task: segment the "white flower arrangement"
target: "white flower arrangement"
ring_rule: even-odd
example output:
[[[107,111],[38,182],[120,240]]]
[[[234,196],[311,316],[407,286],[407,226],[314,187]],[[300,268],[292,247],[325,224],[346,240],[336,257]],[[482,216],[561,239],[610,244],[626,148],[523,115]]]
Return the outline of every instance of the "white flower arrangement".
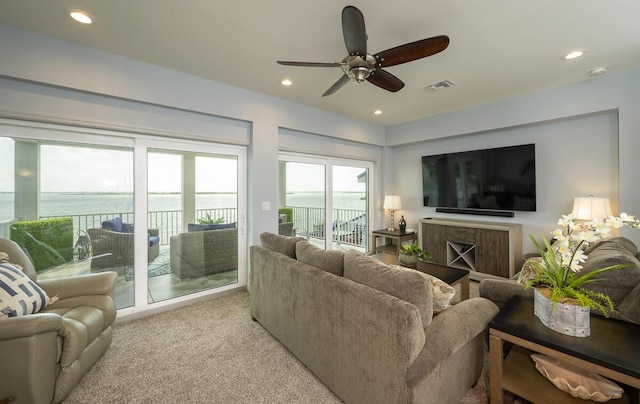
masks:
[[[622,212],[619,217],[611,216],[602,221],[598,220],[580,222],[576,220],[574,215],[564,215],[556,222],[560,227],[552,232],[554,243],[543,237],[544,245],[542,245],[530,234],[530,238],[541,255],[542,262],[531,262],[537,271],[537,275],[526,283],[525,288],[533,286],[539,288],[546,288],[550,290],[550,297],[553,302],[577,301],[578,305],[591,307],[607,315],[609,310],[613,310],[614,306],[609,296],[586,289],[582,286],[599,280],[594,276],[606,271],[624,268],[626,265],[615,265],[595,270],[585,274],[579,275],[584,263],[588,258],[584,250],[590,245],[611,236],[612,229],[620,228],[627,225],[640,230],[640,221],[636,217]]]

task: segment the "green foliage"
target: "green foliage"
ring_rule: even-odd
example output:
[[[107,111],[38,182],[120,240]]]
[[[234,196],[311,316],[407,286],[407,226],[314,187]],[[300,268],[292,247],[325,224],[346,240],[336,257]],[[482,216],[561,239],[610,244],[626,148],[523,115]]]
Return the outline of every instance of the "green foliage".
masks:
[[[220,217],[216,219],[213,219],[210,214],[211,213],[206,213],[205,217],[204,218],[200,218],[197,220],[199,224],[220,224],[224,223],[224,217]]]
[[[417,244],[406,244],[401,247],[400,253],[402,254],[409,255],[417,255],[419,259],[424,259],[422,260],[430,259],[431,255],[427,252],[422,250]]]
[[[24,222],[17,222],[10,225],[10,239],[19,244],[28,254],[33,262],[36,271],[40,271],[56,265],[60,265],[73,259],[73,218],[55,218],[53,219],[48,219]]]
[[[525,284],[525,290],[532,286],[537,287],[548,287],[551,291],[551,297],[552,302],[560,302],[566,299],[573,299],[578,300],[581,306],[589,307],[600,312],[608,317],[608,312],[614,309],[614,304],[609,296],[583,288],[582,286],[600,280],[594,276],[603,272],[623,268],[627,266],[620,264],[607,267],[596,270],[580,275],[563,266],[560,261],[550,242],[544,237],[545,249],[530,234],[530,238],[541,255],[542,259],[542,263],[532,261],[531,264],[535,267],[538,272],[536,276]]]
[[[280,207],[282,208],[278,208],[278,213],[281,214],[286,214],[287,216],[287,221],[289,222],[293,222],[293,208]]]

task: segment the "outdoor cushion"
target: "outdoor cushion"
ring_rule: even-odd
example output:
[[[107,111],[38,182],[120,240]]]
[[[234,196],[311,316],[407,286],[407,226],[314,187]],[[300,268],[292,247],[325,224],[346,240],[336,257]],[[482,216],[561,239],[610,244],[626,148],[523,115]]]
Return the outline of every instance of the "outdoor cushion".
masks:
[[[123,223],[121,218],[119,217],[115,217],[114,219],[108,220],[102,222],[102,228],[107,230],[111,230],[117,232],[123,232]]]
[[[215,230],[232,228],[236,228],[236,222],[231,223],[223,224],[202,224],[188,223],[188,232],[204,231],[209,230]]]
[[[44,291],[20,270],[18,266],[8,262],[7,256],[4,252],[0,252],[0,318],[7,317],[14,317],[36,313],[48,305],[51,300]]]

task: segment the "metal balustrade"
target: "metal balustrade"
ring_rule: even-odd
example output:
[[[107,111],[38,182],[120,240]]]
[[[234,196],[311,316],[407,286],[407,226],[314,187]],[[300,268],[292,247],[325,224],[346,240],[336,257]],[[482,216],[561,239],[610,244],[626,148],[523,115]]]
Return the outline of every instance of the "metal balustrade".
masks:
[[[366,251],[368,247],[368,218],[365,210],[333,209],[332,236],[332,242],[362,247]],[[325,239],[325,209],[308,207],[289,207],[293,209],[294,226],[297,235],[315,239]],[[187,229],[182,230],[182,211],[178,210],[148,212],[148,229],[158,229],[162,245],[168,245],[171,236],[176,235]],[[103,222],[121,216],[123,223],[134,223],[134,212],[111,212],[104,213],[73,215],[64,215],[73,219],[76,239],[80,233],[90,228],[100,228]],[[237,222],[237,208],[215,208],[213,209],[200,209],[196,211],[196,220],[208,217],[215,219],[223,217],[225,223]],[[42,219],[58,217],[63,216],[41,216]]]

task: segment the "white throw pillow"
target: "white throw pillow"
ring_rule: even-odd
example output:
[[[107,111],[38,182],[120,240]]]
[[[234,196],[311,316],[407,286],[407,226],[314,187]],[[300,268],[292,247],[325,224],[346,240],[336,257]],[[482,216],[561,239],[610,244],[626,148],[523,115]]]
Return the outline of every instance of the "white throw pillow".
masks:
[[[420,272],[423,276],[431,281],[433,292],[433,313],[437,314],[443,311],[449,307],[451,300],[455,295],[457,291],[456,289],[440,279],[434,276],[421,272]],[[396,265],[390,265],[393,267],[411,271],[415,271],[412,269]]]
[[[574,397],[599,402],[605,402],[611,399],[617,399],[621,397],[623,393],[623,389],[618,385],[612,381],[594,373],[590,372],[548,356],[540,354],[532,354],[531,357],[534,360],[536,368],[540,373],[558,388]]]
[[[49,304],[51,300],[44,291],[20,270],[18,266],[7,261],[5,253],[0,253],[0,257],[5,257],[5,259],[0,260],[0,318],[21,316],[36,313],[41,310]]]

